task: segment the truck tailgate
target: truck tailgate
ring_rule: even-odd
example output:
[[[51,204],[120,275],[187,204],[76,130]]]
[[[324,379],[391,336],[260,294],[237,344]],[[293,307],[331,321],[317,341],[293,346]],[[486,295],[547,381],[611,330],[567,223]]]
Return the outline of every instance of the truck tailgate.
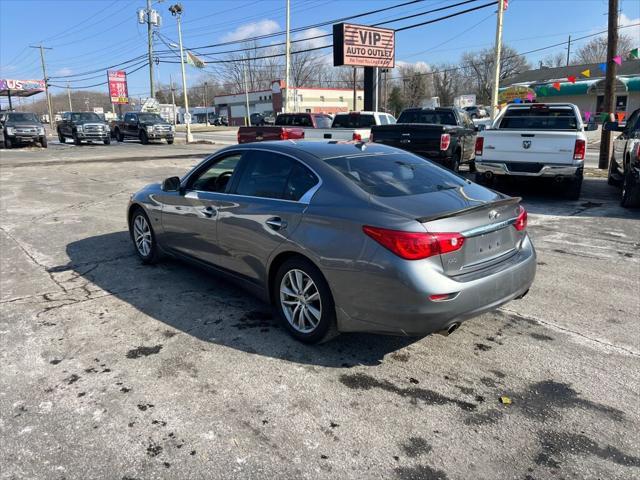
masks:
[[[373,139],[376,143],[380,143],[401,148],[409,148],[413,151],[440,151],[441,134],[449,129],[442,125],[432,124],[393,124],[395,125],[377,126],[372,129]]]
[[[572,164],[577,136],[577,132],[557,131],[530,131],[488,130],[482,133],[484,140],[484,148],[481,161],[516,162],[555,164]]]

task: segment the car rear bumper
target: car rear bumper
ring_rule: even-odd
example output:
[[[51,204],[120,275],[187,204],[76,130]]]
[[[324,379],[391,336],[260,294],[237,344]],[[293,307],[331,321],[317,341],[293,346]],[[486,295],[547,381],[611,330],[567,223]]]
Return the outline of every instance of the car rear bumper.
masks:
[[[543,177],[555,178],[556,177],[569,177],[582,176],[584,165],[583,161],[574,162],[572,165],[562,164],[548,164],[536,162],[507,162],[483,161],[476,158],[475,165],[478,173],[488,173],[493,175],[510,176]]]
[[[536,253],[531,241],[526,235],[519,250],[508,259],[487,269],[452,278],[447,276],[432,263],[403,261],[404,269],[395,272],[396,277],[392,279],[387,268],[349,274],[345,272],[325,272],[334,293],[339,331],[360,331],[415,336],[423,335],[447,329],[451,325],[492,310],[526,293],[533,283],[536,270]],[[442,293],[457,293],[452,299],[441,301],[431,301],[428,296]],[[386,251],[382,255],[393,255]],[[375,259],[372,263],[380,265]]]

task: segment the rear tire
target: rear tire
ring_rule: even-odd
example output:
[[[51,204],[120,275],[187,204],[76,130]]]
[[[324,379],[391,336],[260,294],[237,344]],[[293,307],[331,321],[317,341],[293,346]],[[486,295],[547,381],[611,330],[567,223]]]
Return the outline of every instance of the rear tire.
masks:
[[[44,137],[41,137],[40,142],[42,148],[48,148],[48,142],[46,136],[42,136]]]
[[[572,200],[578,200],[580,196],[583,178],[579,177],[571,180],[564,193],[565,198]]]
[[[612,186],[617,186],[617,187],[621,186],[622,182],[618,179],[613,176],[614,175],[613,170],[613,166],[615,162],[613,154],[609,162],[608,168],[607,183]]]
[[[149,143],[149,139],[147,133],[143,130],[141,130],[139,134],[139,137],[141,144],[146,145]]]
[[[174,139],[167,139],[167,143],[168,145],[172,145],[174,143]]]
[[[273,304],[284,326],[293,337],[302,342],[312,344],[324,342],[338,335],[336,324],[335,304],[329,287],[324,277],[318,268],[305,258],[299,257],[294,257],[285,261],[280,267],[271,286]]]
[[[111,143],[111,139],[109,138],[103,140],[104,145],[110,145]]]
[[[451,170],[457,173],[459,172],[460,160],[460,154],[461,153],[457,152],[452,155],[450,163],[451,165]]]
[[[635,208],[640,207],[640,184],[632,173],[630,167],[625,175],[622,187],[621,206],[627,208]]]
[[[120,129],[116,129],[115,132],[115,134],[117,142],[121,143],[124,142],[124,135],[118,130]]]
[[[476,171],[476,167],[475,160],[471,160],[469,164],[469,172],[471,173],[475,173]]]
[[[475,175],[475,183],[485,186],[490,186],[491,182],[485,177],[483,173],[476,172]]]
[[[137,254],[143,264],[154,264],[160,259],[160,253],[156,241],[155,234],[151,225],[149,218],[142,208],[137,207],[132,214],[129,228],[131,237]]]

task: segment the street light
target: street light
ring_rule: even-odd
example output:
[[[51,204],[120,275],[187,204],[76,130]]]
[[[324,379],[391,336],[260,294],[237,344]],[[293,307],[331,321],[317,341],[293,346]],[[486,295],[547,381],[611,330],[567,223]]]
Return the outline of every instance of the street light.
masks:
[[[186,142],[189,143],[193,141],[190,125],[191,121],[189,110],[185,69],[183,48],[181,26],[181,15],[183,12],[183,8],[181,4],[178,3],[169,7],[169,10],[172,15],[176,17],[177,21],[178,34],[180,54],[180,59],[182,76],[183,92],[185,111],[184,119],[186,126]]]

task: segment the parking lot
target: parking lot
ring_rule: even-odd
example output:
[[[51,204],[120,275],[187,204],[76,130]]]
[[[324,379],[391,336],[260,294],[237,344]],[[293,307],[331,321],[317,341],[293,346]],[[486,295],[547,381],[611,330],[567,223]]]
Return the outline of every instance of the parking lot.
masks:
[[[51,143],[48,149],[30,148],[0,152],[1,249],[0,392],[0,479],[110,478],[115,479],[190,478],[491,479],[627,479],[640,477],[640,381],[640,212],[619,207],[619,194],[600,173],[588,170],[580,200],[570,202],[541,188],[508,187],[508,194],[522,194],[529,216],[529,231],[538,253],[537,278],[527,297],[467,322],[450,337],[403,338],[346,333],[327,343],[310,347],[296,342],[275,322],[268,307],[226,281],[171,259],[154,266],[143,266],[135,255],[127,230],[125,211],[129,195],[143,186],[186,171],[218,145],[121,145],[76,147]]]

